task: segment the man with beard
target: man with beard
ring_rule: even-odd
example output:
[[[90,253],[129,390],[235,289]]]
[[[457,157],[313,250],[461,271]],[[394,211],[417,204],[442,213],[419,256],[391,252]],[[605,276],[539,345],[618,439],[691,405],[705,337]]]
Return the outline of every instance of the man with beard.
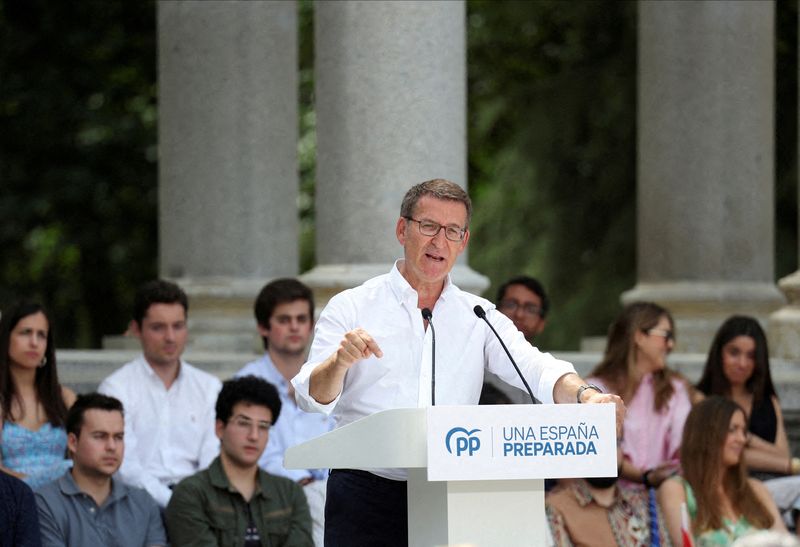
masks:
[[[533,343],[535,336],[540,335],[546,324],[546,318],[549,307],[549,300],[542,284],[535,278],[522,275],[508,280],[499,288],[496,301],[498,310],[508,317],[529,342]]]
[[[265,379],[277,388],[282,403],[281,418],[270,431],[270,441],[259,461],[259,466],[269,473],[289,478],[301,485],[308,501],[314,527],[315,544],[322,546],[323,541],[325,495],[327,476],[327,469],[302,469],[288,470],[282,465],[286,449],[328,432],[333,428],[334,420],[323,414],[306,412],[298,408],[294,395],[294,389],[290,381],[299,371],[305,359],[313,328],[314,308],[312,289],[295,279],[285,278],[272,281],[263,287],[256,300],[254,309],[258,332],[262,337],[265,353],[261,358],[244,366],[235,376],[254,375]]]

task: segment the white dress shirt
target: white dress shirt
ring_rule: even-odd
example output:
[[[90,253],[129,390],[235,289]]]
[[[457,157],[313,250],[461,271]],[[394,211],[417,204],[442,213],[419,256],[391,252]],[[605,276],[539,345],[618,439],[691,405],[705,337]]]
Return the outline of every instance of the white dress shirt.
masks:
[[[332,298],[316,323],[315,334],[308,361],[292,381],[299,407],[332,415],[340,427],[376,412],[396,408],[427,407],[431,402],[431,329],[425,329],[418,303],[418,295],[398,270],[398,261],[389,273],[369,280],[362,285],[342,292]],[[490,301],[460,290],[447,277],[444,289],[431,313],[436,335],[436,405],[477,405],[482,387],[485,368],[508,383],[525,389],[499,342],[484,321],[475,316],[474,305],[482,305],[488,318],[504,341],[537,398],[544,403],[552,403],[554,385],[563,375],[576,372],[573,366],[531,346],[508,318],[496,310]],[[360,326],[373,337],[383,352],[383,358],[371,357],[358,362],[346,373],[342,393],[328,405],[320,404],[309,395],[309,378],[313,369],[336,351],[345,333]],[[380,469],[372,472],[388,478],[405,480],[405,471]]]
[[[319,480],[327,479],[327,470],[319,469],[286,469],[283,464],[284,454],[287,448],[297,445],[333,430],[334,423],[330,416],[307,412],[299,408],[289,392],[289,383],[277,369],[270,358],[268,353],[260,358],[246,365],[236,373],[236,377],[254,375],[264,379],[276,387],[282,403],[280,413],[277,421],[270,431],[267,445],[259,460],[259,466],[270,473],[290,478],[296,482],[308,478]]]
[[[219,453],[219,441],[215,433],[215,403],[222,384],[219,379],[182,361],[178,375],[169,390],[142,355],[114,372],[99,385],[98,392],[118,398],[123,404],[125,423],[125,454],[119,473],[124,483],[146,489],[161,507],[165,507],[171,495],[170,486],[208,466]]]

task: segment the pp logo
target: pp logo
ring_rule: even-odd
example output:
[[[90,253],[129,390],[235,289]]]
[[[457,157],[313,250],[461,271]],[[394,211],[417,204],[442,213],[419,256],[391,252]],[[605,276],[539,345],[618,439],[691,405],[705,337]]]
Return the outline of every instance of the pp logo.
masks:
[[[448,432],[445,441],[446,447],[449,453],[461,456],[466,453],[466,455],[471,456],[480,449],[481,444],[480,439],[476,436],[472,436],[481,431],[477,429],[470,431],[462,427],[455,427]]]

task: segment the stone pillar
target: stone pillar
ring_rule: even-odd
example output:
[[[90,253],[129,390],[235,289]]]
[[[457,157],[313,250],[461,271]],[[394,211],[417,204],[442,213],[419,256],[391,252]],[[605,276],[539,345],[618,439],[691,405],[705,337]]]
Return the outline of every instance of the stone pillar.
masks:
[[[188,1],[160,0],[158,5],[159,77],[159,230],[161,275],[175,280],[189,292],[191,340],[194,348],[237,351],[254,349],[256,337],[252,306],[256,293],[268,279],[298,273],[298,182],[296,152],[298,134],[297,15],[295,2],[248,1]]]
[[[645,1],[639,3],[639,88],[637,236],[638,284],[622,296],[624,302],[643,299],[659,302],[674,313],[678,327],[678,351],[706,352],[717,326],[731,313],[746,313],[764,320],[783,301],[774,284],[774,5],[773,1]]]
[[[465,4],[462,0],[430,2],[424,1],[385,2],[363,1],[316,2],[315,11],[317,150],[316,222],[317,266],[302,278],[314,288],[321,305],[338,291],[359,284],[372,276],[388,272],[394,260],[403,254],[394,232],[403,195],[413,184],[435,178],[445,178],[467,187],[466,144],[466,55]],[[465,253],[453,271],[454,281],[463,288],[477,293],[488,287],[488,280],[467,267]]]
[[[790,275],[780,279],[778,283],[788,302],[785,306],[778,310],[770,316],[769,327],[770,349],[772,356],[796,361],[800,360],[800,269]]]

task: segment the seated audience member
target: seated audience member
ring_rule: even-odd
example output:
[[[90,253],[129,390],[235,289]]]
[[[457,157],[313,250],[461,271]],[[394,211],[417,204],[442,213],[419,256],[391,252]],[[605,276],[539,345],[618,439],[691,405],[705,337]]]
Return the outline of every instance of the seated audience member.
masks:
[[[542,285],[537,279],[527,276],[518,276],[507,281],[499,288],[496,301],[497,309],[509,318],[529,342],[533,343],[534,337],[542,332],[546,324],[546,318],[549,307],[549,300]]]
[[[41,542],[39,522],[33,491],[23,481],[0,470],[0,547],[41,547]]]
[[[779,400],[771,379],[768,344],[765,333],[756,319],[745,316],[732,316],[723,323],[714,337],[701,378],[697,386],[698,390],[707,395],[718,395],[730,398],[743,408],[748,419],[748,438],[744,453],[747,466],[753,476],[762,480],[780,509],[792,520],[791,510],[800,509],[800,477],[787,475],[797,475],[800,471],[800,460],[792,458]],[[795,513],[795,519],[800,513]]]
[[[262,338],[265,351],[263,356],[243,367],[235,376],[254,375],[263,378],[276,387],[281,399],[281,418],[270,431],[270,440],[259,461],[260,467],[269,473],[289,478],[301,485],[308,501],[313,524],[315,544],[322,547],[324,532],[324,513],[327,469],[286,469],[283,464],[284,454],[287,448],[300,444],[330,431],[334,424],[332,418],[320,413],[308,413],[298,408],[290,381],[299,371],[304,362],[312,333],[314,312],[312,291],[296,279],[278,279],[264,286],[256,299],[254,309],[258,332]]]
[[[171,495],[171,487],[182,479],[207,466],[218,452],[218,441],[214,433],[213,406],[221,384],[217,378],[192,366],[181,359],[188,335],[187,322],[188,300],[185,293],[174,283],[156,279],[141,286],[135,297],[133,318],[130,327],[141,343],[143,354],[114,372],[100,384],[98,391],[121,400],[126,412],[126,453],[120,472],[122,479],[128,484],[146,489],[161,507],[165,507]]]
[[[176,486],[166,512],[166,521],[171,542],[176,546],[195,545],[226,547],[235,545],[304,546],[312,546],[311,523],[307,502],[300,486],[290,479],[269,474],[258,467],[258,461],[268,441],[270,428],[279,418],[281,402],[275,387],[256,376],[246,376],[224,382],[216,404],[216,433],[220,440],[220,453],[208,468],[184,480]]]
[[[603,359],[591,374],[589,380],[598,383],[604,390],[621,396],[627,408],[622,437],[623,461],[620,476],[629,482],[655,488],[679,469],[679,448],[685,420],[691,408],[690,387],[685,379],[667,368],[666,360],[674,344],[674,323],[668,311],[654,303],[638,302],[627,305],[609,329],[607,344]]]
[[[44,547],[66,546],[71,547],[102,546],[135,547],[168,545],[158,506],[146,491],[128,486],[111,476],[120,468],[125,450],[123,406],[117,399],[94,393],[79,396],[67,416],[68,446],[75,465],[61,477],[36,491],[36,497]]]
[[[733,401],[719,396],[712,396],[695,405],[687,418],[683,434],[681,448],[682,476],[673,477],[663,483],[658,492],[658,499],[665,513],[668,531],[674,544],[682,546],[682,505],[690,519],[688,534],[692,534],[696,547],[729,545],[736,539],[763,529],[787,532],[778,511],[767,490],[761,482],[747,476],[743,455],[746,442],[746,417],[743,409]]]
[[[546,495],[545,508],[554,544],[558,546],[574,545],[603,547],[614,545],[621,547],[645,547],[670,544],[663,515],[652,492],[619,484],[615,477],[562,480],[559,487]],[[617,461],[622,462],[621,453]]]
[[[68,407],[75,401],[75,393],[59,384],[56,367],[56,356],[53,330],[45,311],[38,303],[21,302],[4,309],[0,318],[0,419],[0,468],[23,480],[34,489],[61,476],[71,464],[65,457],[66,441],[64,422]]]

